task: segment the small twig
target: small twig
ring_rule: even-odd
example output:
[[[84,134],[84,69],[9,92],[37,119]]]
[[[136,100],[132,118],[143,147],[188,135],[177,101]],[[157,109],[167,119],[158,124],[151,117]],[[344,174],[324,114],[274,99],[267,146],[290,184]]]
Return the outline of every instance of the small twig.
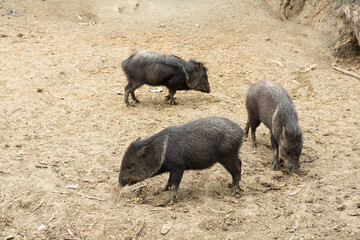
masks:
[[[146,224],[146,221],[144,221],[140,229],[134,234],[133,239],[133,240],[137,240],[135,239],[140,235]]]
[[[54,212],[50,219],[46,221],[47,224],[51,222],[55,217],[55,213]]]
[[[46,201],[43,201],[33,209],[32,212],[34,212]]]
[[[64,165],[64,166],[69,167],[64,161],[63,159],[62,162]]]
[[[92,228],[97,222],[93,222],[95,223],[89,224],[86,225],[88,230],[91,230]]]
[[[74,193],[80,196],[86,197],[87,198],[101,201],[105,201],[105,199],[98,198],[96,197],[83,194],[79,193],[73,192]],[[72,192],[66,192],[56,191],[52,191],[53,193],[64,194],[71,194]]]
[[[227,211],[221,211],[215,210],[211,208],[210,207],[211,210],[217,213],[227,214],[233,211],[233,209],[231,209]]]
[[[283,68],[284,68],[283,64],[279,61],[275,60],[270,60],[270,62],[274,63]]]
[[[147,186],[147,184],[145,183],[132,189],[132,191],[134,191],[140,188],[140,189]]]
[[[333,65],[332,64],[333,69],[343,73],[347,75],[351,76],[355,78],[360,79],[360,76],[352,72],[348,71],[338,68]]]
[[[105,201],[105,199],[98,198],[96,197],[83,194],[79,193],[74,193],[80,196],[82,196],[90,199],[102,201]]]
[[[15,197],[11,200],[4,204],[3,207],[4,207],[8,204],[12,202],[16,199],[22,195],[24,194],[21,194]]]

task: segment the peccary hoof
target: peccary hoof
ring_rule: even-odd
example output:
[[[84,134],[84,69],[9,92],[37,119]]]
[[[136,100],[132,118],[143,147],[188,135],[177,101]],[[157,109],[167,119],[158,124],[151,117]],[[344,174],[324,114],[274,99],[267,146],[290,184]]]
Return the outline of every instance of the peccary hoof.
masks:
[[[280,166],[278,162],[277,161],[273,161],[272,165],[272,169],[275,170],[280,170]]]
[[[170,187],[169,186],[166,186],[160,190],[164,192],[165,191],[171,190],[170,189]]]

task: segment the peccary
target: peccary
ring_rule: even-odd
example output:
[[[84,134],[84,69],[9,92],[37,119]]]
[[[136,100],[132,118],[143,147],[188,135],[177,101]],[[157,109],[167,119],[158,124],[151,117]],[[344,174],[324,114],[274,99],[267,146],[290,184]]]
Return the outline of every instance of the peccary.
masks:
[[[171,205],[177,197],[177,191],[184,171],[191,169],[203,169],[208,168],[218,162],[223,165],[232,176],[232,188],[231,195],[235,195],[239,187],[239,182],[241,179],[241,161],[238,155],[239,150],[242,143],[243,131],[237,124],[225,118],[217,117],[209,117],[201,119],[179,126],[174,126],[166,128],[158,133],[144,140],[138,139],[130,144],[123,157],[119,178],[119,186],[122,187],[128,184],[132,184],[165,172],[170,172],[168,181],[163,191],[172,188]]]
[[[255,135],[256,128],[260,125],[261,122],[270,129],[271,137],[271,143],[274,150],[274,156],[272,165],[273,169],[278,170],[279,168],[279,154],[282,159],[286,160],[288,170],[291,172],[295,172],[299,170],[300,166],[300,162],[299,158],[302,150],[302,135],[294,105],[290,97],[282,87],[272,82],[264,81],[260,81],[250,87],[249,91],[246,98],[246,106],[248,114],[248,120],[245,129],[245,136],[247,136],[251,127],[252,146],[257,147]]]
[[[193,60],[186,62],[177,56],[171,55],[167,55],[147,50],[138,50],[133,52],[129,58],[122,63],[122,68],[126,75],[128,83],[125,87],[125,102],[127,106],[131,106],[128,99],[130,93],[133,100],[138,103],[140,102],[135,96],[134,91],[138,88],[145,84],[153,86],[157,86],[161,85],[166,86],[169,90],[169,95],[165,97],[166,102],[170,100],[172,105],[178,104],[177,103],[174,96],[177,90],[189,90],[191,89],[208,93],[210,92],[210,87],[207,74],[207,68],[200,62]]]

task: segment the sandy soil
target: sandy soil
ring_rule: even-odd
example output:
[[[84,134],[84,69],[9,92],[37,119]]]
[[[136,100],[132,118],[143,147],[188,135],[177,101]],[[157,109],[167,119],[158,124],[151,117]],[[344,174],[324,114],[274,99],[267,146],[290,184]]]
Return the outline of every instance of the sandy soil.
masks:
[[[224,1],[216,0],[176,1],[154,0],[123,1],[105,0],[76,1],[56,0],[6,0],[0,2],[0,118],[0,239],[131,239],[360,239],[360,183],[359,80],[331,70],[331,48],[335,42],[334,34],[290,21],[284,22],[270,13],[265,0]],[[249,85],[263,79],[278,82],[286,88],[294,100],[304,135],[301,173],[293,175],[271,170],[272,151],[270,147],[269,131],[262,125],[258,130],[259,148],[252,149],[249,139],[245,140],[240,153],[243,164],[242,182],[243,194],[229,198],[231,177],[219,164],[207,170],[186,172],[179,189],[179,203],[169,206],[170,192],[159,192],[168,179],[166,174],[120,189],[116,187],[122,156],[129,143],[139,137],[148,137],[168,126],[182,124],[205,116],[221,116],[229,118],[245,128],[246,117],[244,102]],[[166,92],[152,94],[146,85],[136,92],[142,102],[129,108],[125,106],[122,95],[117,95],[116,91],[122,92],[126,82],[120,63],[135,49],[148,49],[203,61],[208,68],[212,92],[208,94],[193,91],[177,93],[178,106],[172,106],[163,102]],[[307,69],[315,63],[315,69]],[[38,229],[43,224],[45,229]]]

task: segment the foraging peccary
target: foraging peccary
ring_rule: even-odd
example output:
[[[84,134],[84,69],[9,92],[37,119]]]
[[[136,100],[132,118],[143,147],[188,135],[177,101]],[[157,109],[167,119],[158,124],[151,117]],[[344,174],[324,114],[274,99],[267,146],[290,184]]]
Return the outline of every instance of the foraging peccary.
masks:
[[[210,117],[201,119],[179,126],[174,126],[166,128],[158,133],[144,140],[138,139],[130,144],[123,157],[119,178],[119,183],[120,187],[138,182],[165,172],[170,172],[168,182],[163,190],[165,191],[172,187],[172,195],[170,203],[177,197],[177,190],[185,170],[192,169],[203,169],[208,168],[218,162],[224,166],[232,176],[232,188],[231,195],[234,195],[239,189],[239,182],[241,179],[241,161],[238,155],[239,150],[242,143],[243,131],[237,124],[225,118],[217,117]]]
[[[290,97],[282,87],[272,82],[264,81],[260,81],[250,87],[249,91],[246,98],[246,106],[248,114],[248,119],[245,131],[245,136],[248,135],[249,128],[251,128],[252,146],[256,147],[255,131],[262,121],[270,130],[271,136],[271,143],[274,150],[274,157],[272,165],[273,169],[279,169],[279,154],[282,159],[286,160],[288,169],[291,172],[295,172],[299,170],[300,166],[300,162],[299,158],[302,150],[302,135],[294,105]]]
[[[189,90],[191,89],[208,93],[210,92],[210,86],[208,81],[207,70],[205,66],[200,62],[193,60],[186,62],[177,56],[171,55],[167,55],[147,50],[138,50],[133,52],[129,58],[122,63],[122,68],[126,75],[128,83],[125,87],[125,102],[127,106],[130,106],[128,98],[130,93],[133,100],[138,103],[140,102],[135,96],[134,91],[138,88],[145,84],[153,86],[157,86],[161,85],[166,86],[169,90],[169,95],[165,97],[167,101],[171,100],[171,104],[173,105],[177,104],[174,96],[177,90]]]

